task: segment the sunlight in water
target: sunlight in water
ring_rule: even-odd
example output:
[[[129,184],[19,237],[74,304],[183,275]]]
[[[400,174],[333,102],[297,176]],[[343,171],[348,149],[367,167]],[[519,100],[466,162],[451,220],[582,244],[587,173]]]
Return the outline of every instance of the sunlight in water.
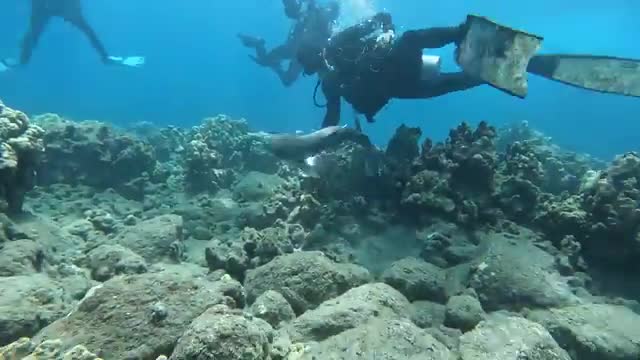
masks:
[[[341,15],[338,21],[337,29],[342,29],[352,25],[364,18],[374,15],[377,10],[375,5],[375,0],[340,0],[341,8]]]

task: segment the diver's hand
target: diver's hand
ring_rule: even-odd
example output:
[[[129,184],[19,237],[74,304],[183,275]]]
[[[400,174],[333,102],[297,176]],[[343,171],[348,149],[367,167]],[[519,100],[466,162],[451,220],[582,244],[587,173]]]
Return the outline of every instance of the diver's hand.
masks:
[[[145,58],[143,57],[138,56],[126,57],[122,57],[110,56],[108,59],[107,63],[112,64],[125,66],[130,67],[140,67],[145,64]]]

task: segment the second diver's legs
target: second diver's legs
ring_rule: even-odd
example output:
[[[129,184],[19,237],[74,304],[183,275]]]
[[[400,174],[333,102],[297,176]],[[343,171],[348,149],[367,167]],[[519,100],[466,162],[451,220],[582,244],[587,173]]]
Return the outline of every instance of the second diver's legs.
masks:
[[[22,41],[19,63],[23,65],[27,64],[31,58],[34,48],[35,48],[51,17],[42,6],[38,6],[38,2],[34,2],[32,9],[29,28]]]
[[[98,53],[100,57],[103,62],[108,63],[109,61],[109,55],[104,46],[93,29],[81,13],[77,13],[72,16],[65,16],[65,19],[85,34],[88,38],[92,46]]]
[[[423,99],[436,97],[448,94],[449,93],[466,90],[485,84],[485,82],[479,79],[470,76],[463,72],[457,72],[453,73],[443,73],[433,78],[426,80],[422,80],[417,87],[409,88],[402,92],[393,97],[403,99]]]
[[[264,40],[257,38],[239,34],[239,36],[244,45],[255,49],[255,56],[249,55],[252,60],[258,64],[272,69],[278,76],[285,87],[292,85],[299,77],[303,70],[302,66],[295,58],[295,52],[291,44],[287,43],[278,46],[267,52]],[[281,62],[289,59],[289,66],[285,71],[281,66]]]
[[[264,53],[263,58],[265,59],[265,63],[270,64],[275,64],[288,59],[295,59],[295,46],[289,43],[284,43],[284,44],[277,46],[267,53]],[[257,56],[260,57],[260,55]]]
[[[278,46],[270,51],[267,52],[266,48],[262,42],[255,47],[256,54],[255,56],[249,55],[249,56],[253,61],[262,66],[274,68],[279,67],[281,62],[288,59],[292,59],[295,57],[295,53],[292,48],[289,44],[285,44]]]

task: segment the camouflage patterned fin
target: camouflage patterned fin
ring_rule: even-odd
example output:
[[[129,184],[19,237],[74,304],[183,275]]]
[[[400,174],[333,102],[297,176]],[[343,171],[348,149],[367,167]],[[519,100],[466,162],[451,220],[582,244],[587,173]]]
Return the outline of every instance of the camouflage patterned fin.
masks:
[[[582,55],[550,54],[533,56],[526,70],[530,73],[544,77],[548,79],[584,89],[600,92],[636,97],[640,97],[640,60],[604,56]]]
[[[543,37],[510,28],[492,21],[487,18],[468,14],[467,21],[468,30],[464,39],[458,47],[456,61],[467,74],[481,79],[491,85],[512,95],[525,98],[528,90],[527,73],[527,66],[530,60],[542,45]]]

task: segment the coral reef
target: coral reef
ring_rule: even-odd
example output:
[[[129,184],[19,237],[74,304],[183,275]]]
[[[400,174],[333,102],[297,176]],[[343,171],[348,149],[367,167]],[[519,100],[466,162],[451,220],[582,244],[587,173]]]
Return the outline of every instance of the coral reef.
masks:
[[[434,144],[429,138],[424,141],[420,155],[414,162],[412,172],[413,174],[404,186],[401,202],[406,211],[437,215],[462,223],[472,224],[479,221],[493,221],[497,216],[492,202],[497,164],[495,146],[493,141],[496,136],[495,129],[482,121],[475,130],[465,123],[452,130],[444,143]],[[417,217],[419,221],[424,220]]]
[[[34,122],[41,126],[45,131],[44,141],[45,147],[45,158],[38,174],[38,183],[44,185],[57,183],[80,184],[87,185],[101,189],[113,188],[125,196],[136,199],[141,199],[144,194],[144,186],[154,172],[156,163],[153,147],[131,135],[118,130],[107,124],[95,121],[73,122],[52,114],[46,114],[34,118]]]
[[[0,232],[0,359],[230,359],[281,360],[308,359],[480,359],[595,360],[636,359],[640,356],[640,296],[638,264],[640,250],[640,156],[629,152],[606,164],[562,149],[524,122],[497,130],[485,122],[458,125],[441,144],[423,140],[421,129],[400,125],[384,150],[349,140],[333,142],[305,162],[283,160],[271,153],[264,134],[250,132],[248,121],[218,115],[191,129],[140,124],[121,130],[104,123],[71,121],[48,114],[28,122],[25,114],[2,107],[0,129],[2,151]]]
[[[582,243],[585,253],[592,258],[597,258],[607,263],[628,264],[637,264],[640,256],[640,156],[636,153],[629,153],[617,157],[610,166],[593,181],[584,185],[582,209],[588,214],[590,226],[586,238]]]
[[[26,192],[32,189],[35,185],[35,179],[44,150],[43,143],[44,130],[32,123],[24,113],[7,107],[0,101],[0,213],[16,213],[21,211]]]
[[[263,137],[250,134],[248,124],[245,120],[236,120],[223,115],[211,118],[205,119],[201,125],[193,128],[186,136],[186,145],[183,153],[185,173],[184,177],[185,187],[188,191],[197,193],[204,191],[215,192],[221,189],[230,187],[237,178],[237,171],[254,170],[266,173],[274,173],[278,170],[274,156],[268,152]]]
[[[592,262],[607,266],[626,268],[636,268],[640,254],[640,156],[634,152],[618,156],[605,170],[588,172],[582,179],[579,193],[554,201],[548,201],[540,212],[537,221],[546,231],[550,238],[560,245],[563,240],[572,239],[580,248],[578,253]]]

